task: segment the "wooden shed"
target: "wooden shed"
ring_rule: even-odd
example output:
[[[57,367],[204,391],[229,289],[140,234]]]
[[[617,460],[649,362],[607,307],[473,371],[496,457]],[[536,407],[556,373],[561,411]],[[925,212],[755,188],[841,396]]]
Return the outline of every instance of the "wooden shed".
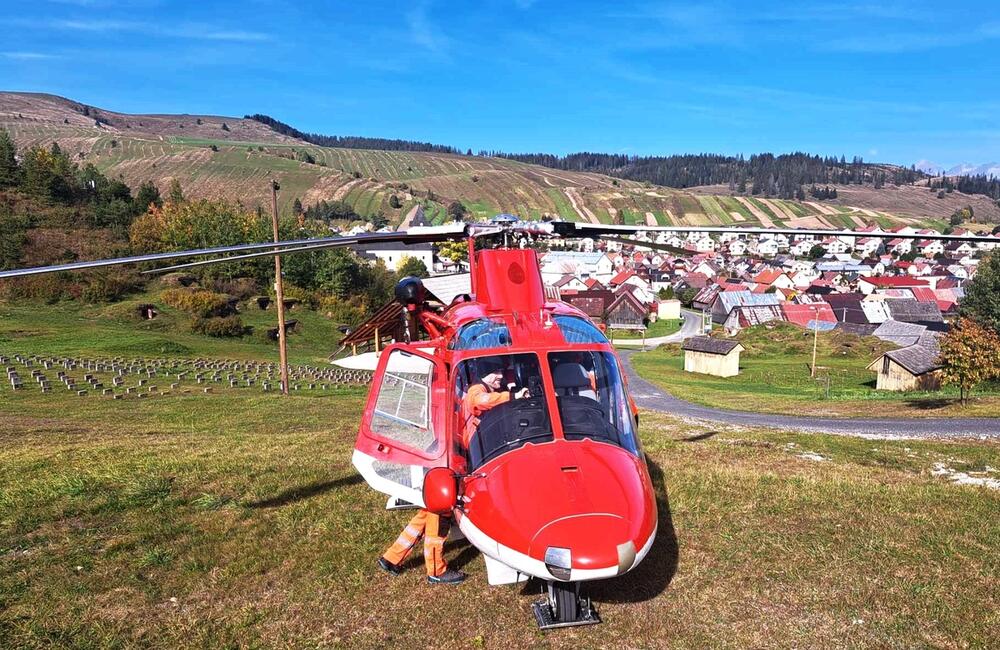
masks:
[[[936,345],[917,344],[887,352],[871,363],[867,369],[877,372],[877,390],[901,391],[924,390],[922,391],[939,390],[941,383],[940,365],[937,361],[939,353]]]
[[[722,377],[729,377],[738,375],[740,354],[745,348],[738,341],[721,339],[704,336],[688,338],[681,347],[685,351],[684,367],[685,371]]]

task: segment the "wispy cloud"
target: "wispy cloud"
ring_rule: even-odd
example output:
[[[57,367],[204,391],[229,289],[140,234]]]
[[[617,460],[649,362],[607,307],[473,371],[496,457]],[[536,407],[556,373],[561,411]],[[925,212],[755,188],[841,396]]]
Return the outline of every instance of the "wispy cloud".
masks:
[[[210,25],[195,23],[184,24],[174,27],[165,27],[150,23],[131,21],[92,19],[85,20],[60,20],[50,21],[49,26],[55,29],[96,33],[127,32],[183,39],[240,42],[258,42],[268,41],[273,38],[267,33],[243,30],[226,30]]]
[[[60,58],[58,55],[28,51],[8,51],[4,52],[0,52],[0,57],[7,59],[27,61],[36,60],[50,60]]]
[[[440,29],[432,24],[428,15],[430,7],[429,2],[420,2],[405,14],[406,24],[410,40],[416,45],[431,53],[438,54],[443,53],[447,47],[447,39]]]
[[[890,33],[880,33],[834,39],[826,44],[826,48],[835,51],[847,53],[885,53],[889,54],[914,52],[945,47],[959,47],[1000,38],[1000,21],[981,24],[977,29],[965,29],[949,30],[938,28],[932,31],[909,31]]]

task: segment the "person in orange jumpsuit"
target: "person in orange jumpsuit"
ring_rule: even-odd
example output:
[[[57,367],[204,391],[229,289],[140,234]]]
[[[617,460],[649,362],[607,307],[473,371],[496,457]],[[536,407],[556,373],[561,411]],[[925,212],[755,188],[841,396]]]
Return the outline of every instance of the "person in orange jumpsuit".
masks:
[[[484,412],[513,399],[519,399],[531,396],[528,389],[524,388],[516,392],[512,388],[508,390],[501,390],[503,379],[502,369],[498,364],[483,367],[480,381],[470,386],[463,400],[463,414],[465,425],[461,441],[462,447],[467,449],[472,438],[479,426],[479,418]]]
[[[424,559],[428,582],[432,584],[456,584],[461,582],[467,577],[464,573],[448,567],[444,557],[443,547],[450,526],[447,520],[443,521],[437,514],[421,509],[410,521],[393,544],[378,560],[378,567],[394,575],[399,575],[402,564],[410,554],[415,545],[424,538]]]
[[[458,584],[466,578],[466,574],[448,567],[444,559],[443,548],[450,524],[437,514],[421,509],[410,521],[393,544],[379,559],[378,566],[393,575],[399,575],[401,565],[422,537],[424,541],[424,556],[428,582],[434,584]],[[512,391],[500,391],[503,375],[499,363],[482,367],[483,375],[480,382],[471,386],[463,402],[463,410],[467,417],[465,432],[462,437],[463,447],[467,448],[471,436],[478,424],[478,415],[511,399]],[[526,387],[512,396],[523,397],[529,395]]]

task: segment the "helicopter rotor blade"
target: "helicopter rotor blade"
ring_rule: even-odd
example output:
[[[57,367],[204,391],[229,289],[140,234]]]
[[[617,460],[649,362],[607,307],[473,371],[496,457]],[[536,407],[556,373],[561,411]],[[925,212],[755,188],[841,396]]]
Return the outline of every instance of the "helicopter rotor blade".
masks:
[[[160,274],[183,269],[194,268],[209,265],[241,261],[264,257],[270,257],[300,252],[323,250],[351,245],[353,242],[339,243],[320,243],[290,248],[283,248],[279,250],[266,251],[202,260],[142,271],[141,274]]]
[[[368,242],[373,243],[399,242],[404,243],[430,243],[450,239],[464,238],[467,233],[466,223],[446,226],[416,227],[409,230],[385,233],[367,233],[353,236],[316,239],[289,240],[277,242],[267,242],[150,254],[19,269],[0,271],[0,279],[20,277],[57,272],[85,270],[130,264],[253,251],[260,251],[267,255],[272,255],[285,249],[295,248],[309,250],[315,247],[340,247]],[[217,263],[225,262],[227,257],[211,261]]]
[[[622,237],[642,233],[689,233],[694,232],[711,234],[734,233],[744,235],[778,234],[793,235],[809,235],[823,237],[867,237],[887,239],[899,238],[1000,244],[1000,238],[991,235],[919,233],[872,232],[845,230],[798,228],[735,227],[729,226],[641,226],[594,224],[575,222],[561,222],[555,232],[564,237],[584,237],[601,238],[606,235]]]
[[[638,247],[643,247],[670,252],[677,256],[687,258],[692,257],[698,254],[697,252],[661,243],[630,239],[619,237],[600,236],[603,241],[610,241]]]

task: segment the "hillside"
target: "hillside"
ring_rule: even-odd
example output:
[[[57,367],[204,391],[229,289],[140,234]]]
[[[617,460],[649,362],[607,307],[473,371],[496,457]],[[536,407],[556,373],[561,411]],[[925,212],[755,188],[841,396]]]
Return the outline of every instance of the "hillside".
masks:
[[[187,196],[238,200],[249,206],[267,204],[269,179],[276,178],[282,185],[281,207],[288,210],[296,198],[306,206],[322,201],[343,201],[364,217],[381,212],[393,223],[400,223],[413,205],[422,204],[431,220],[444,221],[446,205],[460,200],[477,219],[505,211],[533,219],[549,214],[572,220],[670,225],[777,225],[825,227],[850,227],[875,222],[888,226],[904,223],[930,223],[941,228],[953,198],[937,203],[930,200],[927,211],[904,202],[899,210],[888,190],[877,197],[862,195],[840,200],[857,202],[837,206],[786,200],[728,197],[721,187],[708,196],[615,178],[599,174],[560,170],[499,158],[451,154],[320,147],[279,133],[258,121],[233,117],[198,115],[128,115],[45,94],[0,93],[0,127],[8,129],[20,148],[58,144],[81,164],[90,163],[109,176],[121,176],[131,187],[150,179],[164,191],[173,179],[179,180]]]

